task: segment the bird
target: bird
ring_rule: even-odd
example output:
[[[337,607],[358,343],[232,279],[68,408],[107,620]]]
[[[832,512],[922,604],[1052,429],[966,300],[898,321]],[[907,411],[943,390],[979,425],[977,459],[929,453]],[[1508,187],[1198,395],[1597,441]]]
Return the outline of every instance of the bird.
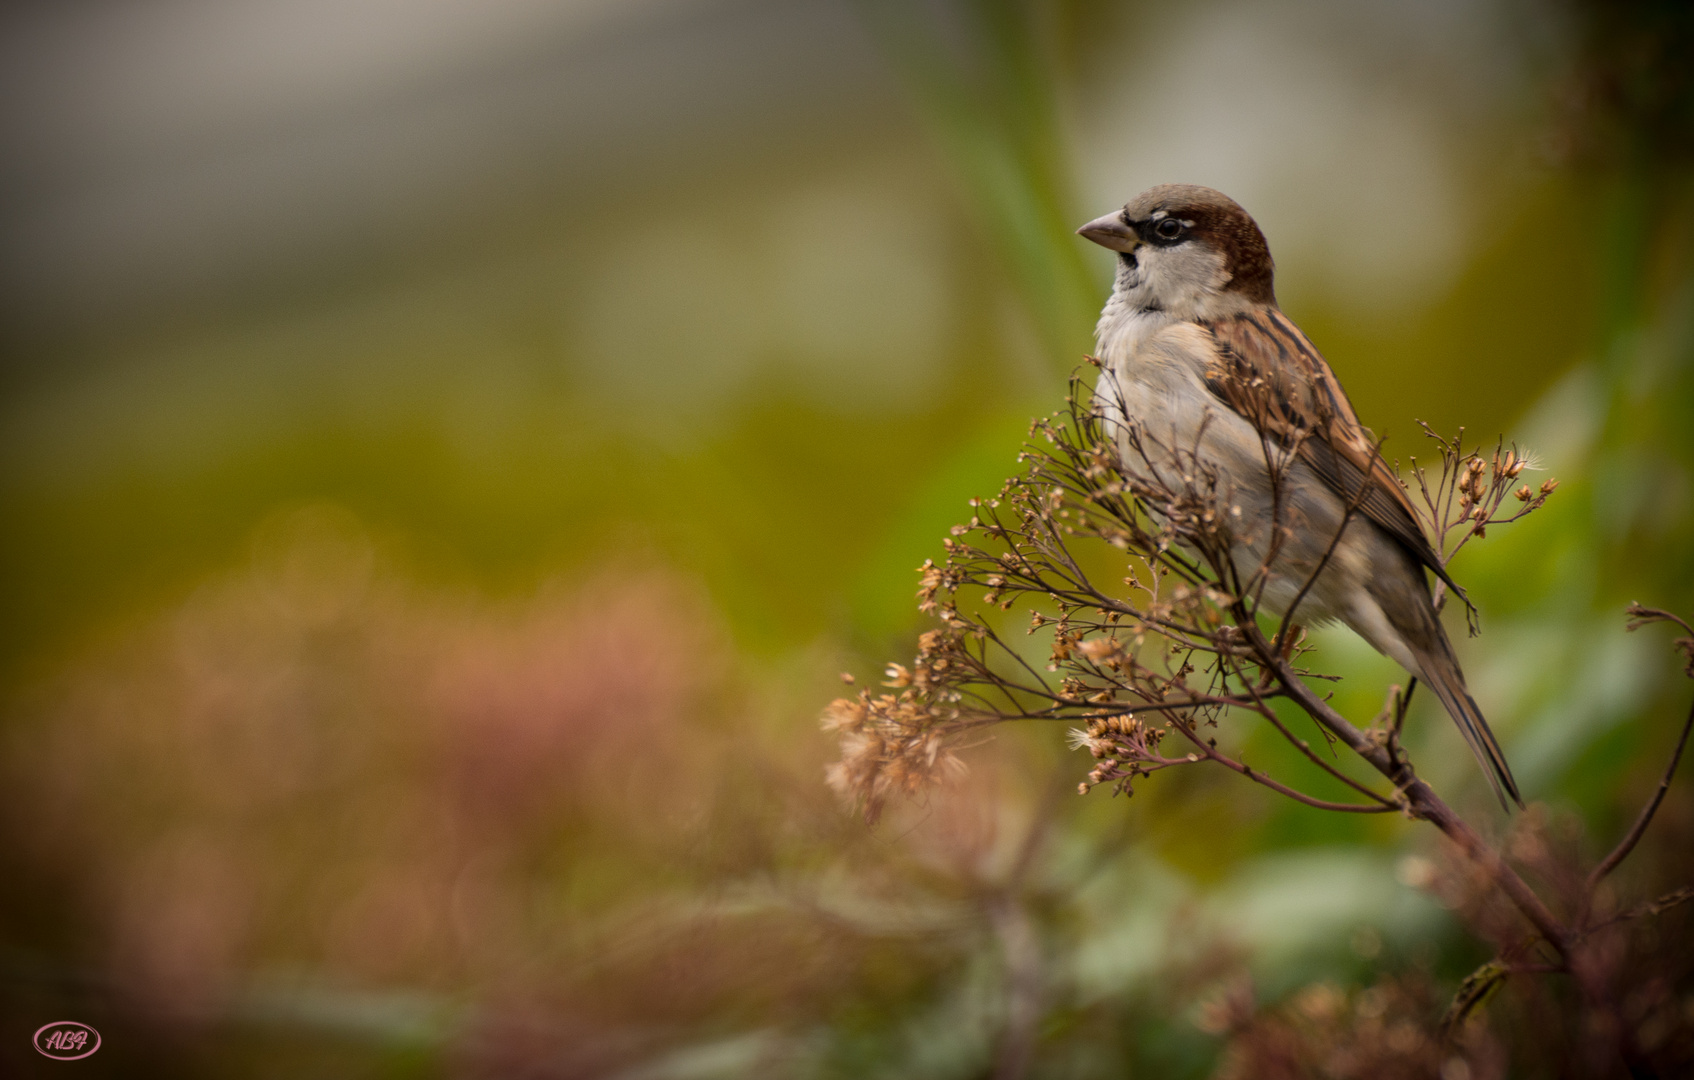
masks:
[[[1293,609],[1310,625],[1339,621],[1431,688],[1462,733],[1502,803],[1524,804],[1504,754],[1472,695],[1434,603],[1429,572],[1463,596],[1420,526],[1406,491],[1321,354],[1276,303],[1274,263],[1262,229],[1238,203],[1214,189],[1190,184],[1166,184],[1147,190],[1118,210],[1082,225],[1077,234],[1118,254],[1114,283],[1096,327],[1096,410],[1117,423],[1119,457],[1155,471],[1187,462],[1216,476],[1231,559],[1244,574],[1266,569],[1258,606],[1280,618]]]

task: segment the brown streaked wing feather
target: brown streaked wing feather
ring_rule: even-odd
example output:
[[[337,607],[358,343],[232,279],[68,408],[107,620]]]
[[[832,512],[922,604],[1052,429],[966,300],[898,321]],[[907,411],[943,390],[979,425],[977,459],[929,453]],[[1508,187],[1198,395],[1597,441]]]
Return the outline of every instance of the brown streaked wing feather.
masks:
[[[1409,498],[1363,425],[1331,369],[1297,327],[1280,312],[1267,306],[1207,325],[1219,347],[1205,384],[1222,402],[1284,446],[1299,441],[1299,455],[1338,496],[1357,503],[1361,513],[1398,540],[1419,560],[1459,594],[1464,595],[1448,574],[1418,524]]]

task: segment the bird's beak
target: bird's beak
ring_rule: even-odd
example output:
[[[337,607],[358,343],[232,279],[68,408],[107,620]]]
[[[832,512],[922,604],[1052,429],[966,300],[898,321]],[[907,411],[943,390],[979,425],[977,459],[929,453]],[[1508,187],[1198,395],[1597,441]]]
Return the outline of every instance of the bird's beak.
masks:
[[[1123,222],[1121,212],[1106,215],[1088,223],[1077,230],[1077,234],[1111,250],[1127,253],[1132,252],[1140,245],[1141,241],[1133,230]]]

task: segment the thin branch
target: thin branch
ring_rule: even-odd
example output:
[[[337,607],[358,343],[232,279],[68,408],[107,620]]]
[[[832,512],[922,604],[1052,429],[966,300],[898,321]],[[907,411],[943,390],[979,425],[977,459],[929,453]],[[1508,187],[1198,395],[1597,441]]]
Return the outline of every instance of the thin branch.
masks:
[[[1395,759],[1383,745],[1361,732],[1307,687],[1288,663],[1253,626],[1246,628],[1263,664],[1275,674],[1288,696],[1404,792],[1411,816],[1431,823],[1488,872],[1508,898],[1561,956],[1569,957],[1571,935],[1524,880],[1464,820],[1403,762]]]
[[[1588,928],[1585,935],[1590,935],[1597,931],[1620,922],[1657,915],[1694,899],[1694,887],[1685,887],[1664,895],[1653,901],[1619,913]]]
[[[1674,750],[1656,790],[1642,810],[1629,831],[1607,857],[1593,869],[1588,879],[1589,888],[1593,889],[1629,855],[1642,837],[1664,799],[1689,739],[1691,729],[1694,729],[1694,705],[1691,706]]]
[[[1408,711],[1412,696],[1418,684],[1417,676],[1413,676],[1409,681],[1403,693],[1398,696],[1396,703],[1391,730],[1391,738],[1397,745],[1399,740]]]
[[[1282,648],[1296,611],[1332,559],[1355,516],[1359,512],[1371,490],[1376,486],[1377,480],[1371,472],[1380,458],[1381,440],[1372,445],[1372,456],[1358,492],[1347,498],[1341,521],[1317,565],[1308,576],[1284,614],[1274,641],[1278,648]]]
[[[1289,798],[1314,808],[1338,812],[1359,813],[1381,813],[1399,810],[1393,804],[1365,805],[1327,801],[1305,794],[1271,779],[1268,775],[1220,753],[1190,729],[1186,724],[1176,723],[1174,727],[1196,745],[1199,759],[1212,761],[1240,774]],[[1180,763],[1185,759],[1162,759],[1160,765],[1172,765]]]
[[[898,696],[837,703],[825,719],[843,734],[843,759],[831,769],[831,784],[874,809],[888,792],[914,791],[956,764],[948,747],[973,726],[1019,718],[1084,720],[1091,749],[1100,760],[1083,789],[1110,779],[1124,785],[1150,772],[1206,759],[1313,808],[1352,813],[1405,812],[1435,825],[1481,868],[1551,947],[1566,957],[1571,935],[1521,877],[1416,775],[1397,741],[1411,689],[1399,696],[1383,730],[1361,731],[1343,718],[1308,680],[1291,627],[1294,614],[1369,492],[1373,473],[1345,503],[1346,514],[1324,560],[1307,578],[1271,641],[1256,621],[1267,584],[1288,538],[1286,474],[1299,448],[1261,443],[1272,494],[1268,537],[1257,570],[1244,580],[1216,468],[1194,447],[1162,442],[1142,425],[1127,422],[1125,406],[1073,386],[1067,415],[1035,423],[1052,450],[1030,445],[1020,457],[1027,467],[954,536],[974,533],[1008,549],[1002,555],[948,539],[946,565],[926,568],[920,607],[942,612],[946,627],[927,636],[908,690]],[[1229,707],[1253,710],[1327,773],[1370,801],[1364,805],[1321,800],[1272,779],[1215,747],[1198,729]],[[1445,465],[1435,479],[1413,466],[1439,549],[1464,524],[1467,538],[1494,520],[1516,463],[1497,448],[1493,470],[1484,476],[1484,459],[1438,437]],[[957,611],[959,589],[986,589],[988,610],[1046,596],[1059,615],[1033,620],[1035,628],[1052,622],[1051,684],[1030,656],[1008,646],[986,621]],[[1380,795],[1324,759],[1288,729],[1266,702],[1277,695],[1304,709],[1325,737],[1344,743],[1391,783],[1392,794]],[[1073,542],[1099,539],[1130,555],[1130,596],[1108,596],[1091,578]],[[1198,751],[1184,758],[1165,758],[1155,748],[1174,728]],[[985,690],[1013,707],[973,716],[986,700]],[[1170,718],[1157,728],[1135,718],[1138,710]],[[1552,482],[1525,509],[1543,502]]]
[[[1335,778],[1388,808],[1401,809],[1400,803],[1374,791],[1322,759],[1310,746],[1308,742],[1296,736],[1282,723],[1273,710],[1261,700],[1256,688],[1249,684],[1248,689],[1254,695],[1257,712],[1265,719],[1289,742],[1301,751],[1308,759]],[[1326,738],[1331,736],[1325,731]]]

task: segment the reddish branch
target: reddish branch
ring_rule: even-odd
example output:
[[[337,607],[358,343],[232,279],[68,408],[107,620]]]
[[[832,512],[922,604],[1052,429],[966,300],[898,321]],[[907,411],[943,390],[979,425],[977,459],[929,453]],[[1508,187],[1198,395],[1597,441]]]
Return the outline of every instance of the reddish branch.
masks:
[[[1398,738],[1414,685],[1392,695],[1376,725],[1361,730],[1335,710],[1298,664],[1304,652],[1292,616],[1329,556],[1310,574],[1271,637],[1258,625],[1259,603],[1284,538],[1279,493],[1292,453],[1265,451],[1273,488],[1272,533],[1262,563],[1247,574],[1232,561],[1231,529],[1216,473],[1193,447],[1160,447],[1141,431],[1104,432],[1095,405],[1078,389],[1065,422],[1036,425],[1054,449],[1031,447],[1022,457],[1030,465],[946,541],[946,562],[924,566],[919,607],[938,615],[943,627],[924,635],[914,666],[890,665],[892,694],[838,701],[825,719],[842,734],[843,760],[831,770],[832,783],[873,812],[887,794],[917,790],[953,766],[952,750],[970,733],[993,723],[1022,719],[1074,720],[1086,725],[1075,737],[1099,760],[1083,787],[1112,782],[1120,792],[1152,773],[1191,764],[1215,764],[1310,808],[1347,813],[1403,812],[1440,830],[1534,929],[1522,947],[1486,966],[1472,999],[1454,1003],[1461,1014],[1476,1004],[1486,986],[1515,973],[1569,972],[1626,1061],[1639,1059],[1629,1030],[1610,1001],[1592,955],[1576,947],[1602,923],[1562,923],[1525,879],[1416,773]],[[1444,556],[1543,505],[1558,483],[1518,484],[1527,462],[1502,442],[1488,459],[1441,439],[1441,476],[1413,469],[1423,523]],[[1320,771],[1369,801],[1341,802],[1318,797],[1271,778],[1219,746],[1207,729],[1229,709],[1260,717]],[[1327,738],[1341,742],[1392,785],[1385,795],[1326,760],[1286,725],[1271,704],[1283,697],[1310,716]],[[1692,708],[1658,787],[1622,841],[1589,875],[1589,892],[1633,851],[1660,807],[1694,728]],[[1079,540],[1103,541],[1129,556],[1123,587],[1098,585],[1071,546]],[[990,619],[1021,601],[1032,604],[1030,633],[1051,632],[1049,661],[1003,638]],[[1694,627],[1665,612],[1632,606],[1633,625],[1672,621],[1690,635],[1678,641],[1694,673]],[[1558,955],[1548,963],[1518,955],[1539,940]],[[961,614],[959,592],[981,590],[982,610]],[[1655,913],[1692,896],[1675,893],[1626,917]],[[1160,741],[1176,734],[1193,750],[1180,756],[1160,751]],[[1348,502],[1342,528],[1355,517],[1357,501]]]
[[[1302,680],[1289,662],[1262,636],[1254,622],[1243,621],[1260,662],[1273,672],[1285,694],[1392,783],[1405,799],[1408,814],[1431,823],[1488,873],[1513,904],[1560,955],[1568,958],[1571,935],[1520,875],[1414,772],[1409,764],[1384,741],[1375,740],[1346,720]]]
[[[1694,726],[1694,704],[1689,713],[1659,784],[1630,829],[1613,850],[1590,874],[1588,883],[1591,890],[1627,857],[1642,837],[1667,793]],[[1680,627],[1690,635],[1675,642],[1689,658],[1689,674],[1694,677],[1694,627],[1680,617],[1665,611],[1632,604],[1628,610],[1633,619],[1628,625],[1629,631],[1656,622],[1670,622]]]

